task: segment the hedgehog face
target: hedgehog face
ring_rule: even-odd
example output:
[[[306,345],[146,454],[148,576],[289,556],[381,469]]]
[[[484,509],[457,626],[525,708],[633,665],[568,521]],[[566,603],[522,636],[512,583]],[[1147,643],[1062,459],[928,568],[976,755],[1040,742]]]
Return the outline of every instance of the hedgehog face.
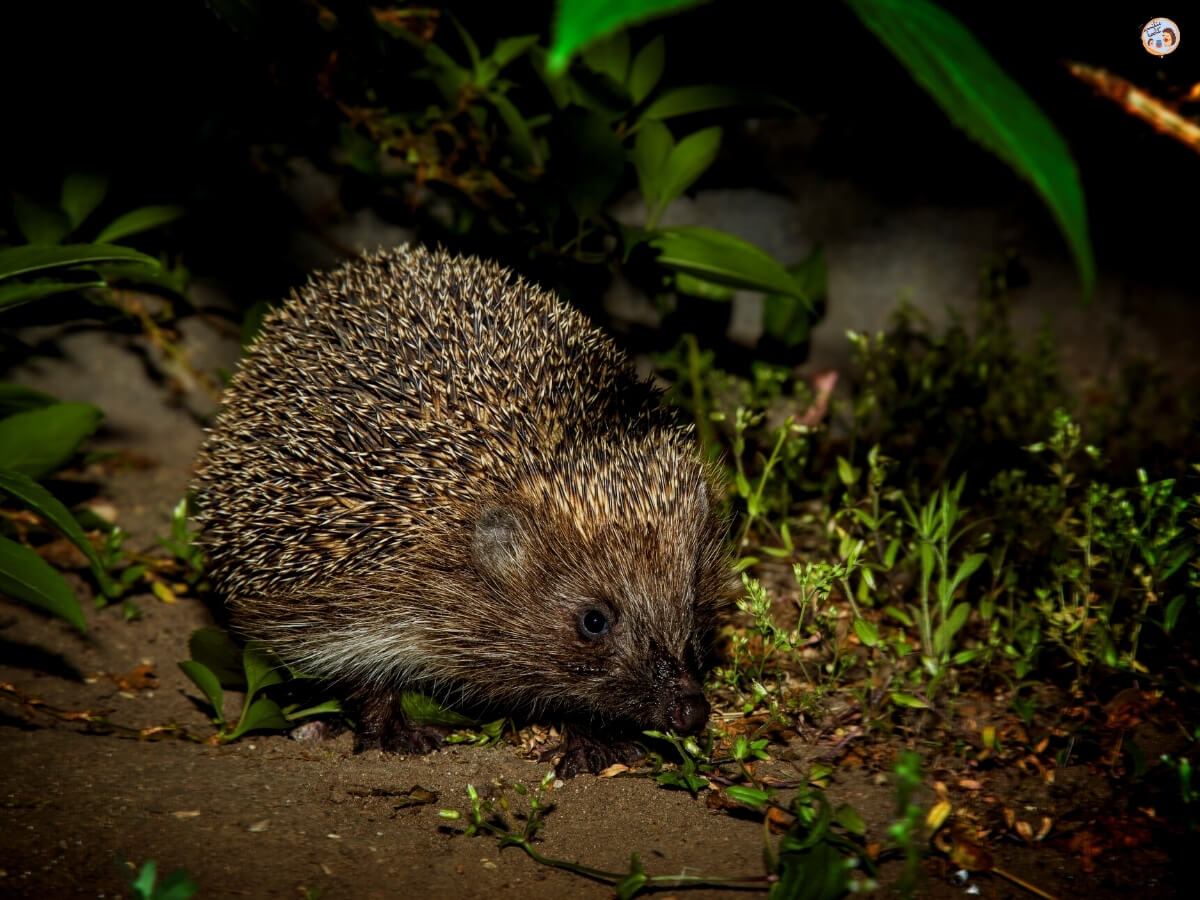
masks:
[[[557,707],[607,720],[619,720],[638,727],[689,732],[702,727],[710,711],[701,689],[715,618],[725,599],[704,596],[727,582],[718,526],[703,516],[665,528],[616,522],[597,529],[585,539],[554,515],[516,506],[491,506],[478,515],[472,546],[472,562],[492,600],[483,606],[512,609],[511,638],[518,644],[543,649],[523,661],[526,671],[507,673],[513,657],[491,660],[488,670],[495,683],[536,684],[539,700],[553,695]]]

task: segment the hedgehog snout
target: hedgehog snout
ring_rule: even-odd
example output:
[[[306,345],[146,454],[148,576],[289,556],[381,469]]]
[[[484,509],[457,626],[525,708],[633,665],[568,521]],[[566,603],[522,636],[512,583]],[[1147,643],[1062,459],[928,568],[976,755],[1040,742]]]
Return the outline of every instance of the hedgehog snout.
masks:
[[[707,721],[710,713],[710,706],[703,694],[698,692],[686,694],[678,698],[670,705],[668,712],[670,723],[675,730],[685,734],[699,731]]]

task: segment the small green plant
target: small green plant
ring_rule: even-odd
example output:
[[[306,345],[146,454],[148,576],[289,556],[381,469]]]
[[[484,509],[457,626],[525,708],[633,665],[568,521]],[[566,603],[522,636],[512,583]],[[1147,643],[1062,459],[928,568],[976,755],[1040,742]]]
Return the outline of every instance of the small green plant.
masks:
[[[902,896],[912,896],[916,888],[919,871],[919,863],[923,856],[925,843],[921,808],[913,800],[913,793],[921,782],[921,760],[919,755],[907,749],[898,758],[893,769],[895,781],[897,818],[888,829],[888,835],[901,852],[904,860],[904,872],[896,887]]]
[[[197,894],[199,887],[186,869],[180,869],[166,876],[161,883],[157,883],[157,865],[155,860],[147,860],[139,870],[131,863],[118,861],[123,875],[132,893],[134,900],[189,900]]]
[[[308,678],[285,664],[260,642],[252,641],[240,649],[223,630],[210,627],[196,630],[189,639],[190,660],[179,662],[179,667],[203,693],[212,710],[212,719],[218,730],[211,740],[218,744],[236,740],[248,732],[291,729],[309,718],[340,713],[342,706],[334,699],[306,706],[296,701],[282,705],[264,692],[296,688],[298,682]],[[224,689],[233,690],[245,694],[237,720],[226,718],[224,711]]]
[[[648,875],[636,852],[632,854],[628,872],[616,872],[594,868],[579,862],[546,856],[536,846],[538,833],[546,827],[546,818],[553,809],[553,803],[548,798],[549,788],[555,777],[554,771],[549,771],[532,791],[519,783],[510,785],[499,781],[493,782],[494,799],[484,799],[473,785],[468,784],[466,790],[470,803],[464,835],[487,834],[498,839],[501,848],[516,845],[539,864],[572,872],[578,875],[613,886],[617,897],[626,900],[644,891],[661,887],[706,886],[764,886],[768,880],[765,876],[727,877],[680,873],[668,875]],[[457,821],[463,817],[460,811],[442,809],[439,814],[444,820]],[[509,789],[523,800],[525,809],[517,809],[518,803],[509,798]]]

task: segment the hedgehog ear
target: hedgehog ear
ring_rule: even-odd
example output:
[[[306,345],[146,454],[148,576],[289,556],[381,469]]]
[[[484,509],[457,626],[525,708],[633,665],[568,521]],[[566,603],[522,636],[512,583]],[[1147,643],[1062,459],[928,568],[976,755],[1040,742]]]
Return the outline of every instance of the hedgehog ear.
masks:
[[[472,543],[472,558],[475,565],[483,575],[499,578],[509,577],[519,570],[525,556],[522,518],[515,508],[500,506],[486,506],[481,512],[476,521]]]

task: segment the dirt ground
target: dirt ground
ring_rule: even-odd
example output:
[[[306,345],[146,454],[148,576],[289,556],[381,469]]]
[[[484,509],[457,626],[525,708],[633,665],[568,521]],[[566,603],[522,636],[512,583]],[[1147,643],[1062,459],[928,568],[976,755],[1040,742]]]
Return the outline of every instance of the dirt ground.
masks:
[[[156,860],[161,874],[185,867],[200,885],[199,896],[381,898],[416,891],[430,897],[522,896],[529,898],[613,896],[606,885],[537,864],[515,847],[501,851],[493,837],[468,837],[437,813],[442,808],[466,810],[466,784],[485,790],[496,780],[536,785],[549,765],[524,759],[516,746],[448,748],[419,759],[352,752],[348,734],[320,745],[261,735],[220,747],[174,739],[138,740],[90,731],[83,722],[56,719],[0,691],[0,897],[128,897],[117,862]],[[193,598],[168,605],[149,595],[135,597],[142,618],[124,622],[119,606],[88,611],[88,635],[19,606],[0,604],[0,679],[20,695],[66,711],[105,712],[111,721],[133,728],[175,724],[195,735],[212,734],[196,691],[175,664],[188,656],[187,635],[213,619]],[[204,407],[203,391],[181,397],[147,374],[148,352],[139,339],[84,329],[53,336],[62,353],[27,365],[20,379],[68,399],[97,401],[109,415],[95,446],[118,453],[80,473],[97,491],[91,502],[111,506],[133,549],[147,549],[168,532],[170,511],[184,492],[201,429],[189,407]],[[997,865],[1059,898],[1115,896],[1136,890],[1143,898],[1175,896],[1171,853],[1144,840],[1120,851],[1108,840],[1094,854],[1071,835],[1104,830],[1114,794],[1103,773],[1082,766],[1058,770],[1051,785],[1034,771],[1019,781],[964,772],[958,760],[931,761],[921,803],[934,803],[933,782],[942,781],[953,803],[993,830],[988,845]],[[650,874],[691,873],[758,876],[764,872],[762,824],[709,806],[709,796],[662,789],[649,778],[627,775],[611,778],[583,776],[555,785],[541,852],[604,869],[622,871],[635,851]],[[886,752],[839,755],[828,794],[834,803],[848,802],[866,819],[870,840],[882,840],[896,810]],[[932,861],[919,896],[1032,897],[991,873],[958,880],[949,864]],[[840,739],[817,728],[774,750],[761,773],[794,780]],[[237,356],[237,342],[196,320],[186,336],[200,366],[230,365]],[[1026,845],[1003,820],[1006,807],[1037,829],[1044,816],[1055,824],[1045,840]],[[156,685],[117,684],[140,665],[153,668]],[[401,805],[414,786],[434,793],[424,805]],[[696,898],[730,896],[733,891],[688,890]],[[899,870],[885,866],[884,881]]]

